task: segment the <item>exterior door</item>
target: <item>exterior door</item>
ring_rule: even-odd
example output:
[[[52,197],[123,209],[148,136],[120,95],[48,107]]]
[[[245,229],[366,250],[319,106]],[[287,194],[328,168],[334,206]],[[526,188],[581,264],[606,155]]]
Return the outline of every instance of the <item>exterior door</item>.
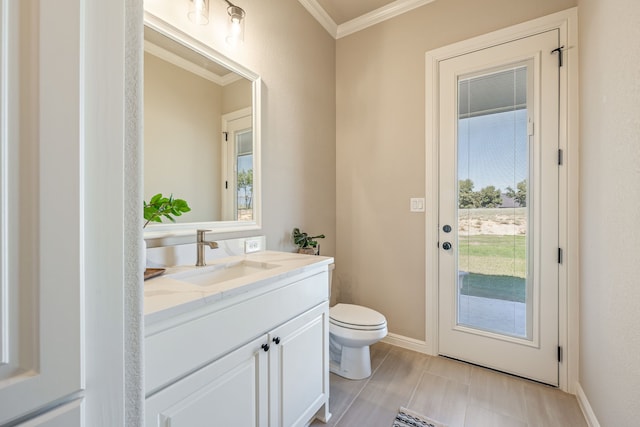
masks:
[[[558,47],[559,31],[552,30],[497,46],[476,51],[442,61],[439,65],[440,116],[439,145],[439,350],[441,354],[558,386],[558,178],[559,82],[558,57],[551,52]]]
[[[223,126],[225,138],[223,142],[223,165],[222,169],[223,195],[222,207],[224,221],[250,221],[254,219],[253,208],[253,137],[251,108],[223,116]]]

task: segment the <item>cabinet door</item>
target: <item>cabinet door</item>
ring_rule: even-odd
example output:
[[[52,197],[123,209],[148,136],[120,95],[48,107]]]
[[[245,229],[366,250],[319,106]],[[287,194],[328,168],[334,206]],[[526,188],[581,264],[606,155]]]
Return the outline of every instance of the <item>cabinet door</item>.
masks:
[[[220,426],[267,427],[268,384],[267,367],[268,354],[260,347],[268,341],[265,335],[197,371],[172,385],[149,397],[146,402],[146,427],[203,427]]]
[[[18,425],[15,427],[63,427],[78,426],[82,425],[83,411],[83,401],[79,399],[67,404],[56,408]]]
[[[329,391],[328,350],[328,303],[324,303],[297,317],[274,330],[269,336],[271,347],[269,354],[270,378],[270,426],[287,427],[303,426],[325,405],[325,418],[328,418],[327,410]]]

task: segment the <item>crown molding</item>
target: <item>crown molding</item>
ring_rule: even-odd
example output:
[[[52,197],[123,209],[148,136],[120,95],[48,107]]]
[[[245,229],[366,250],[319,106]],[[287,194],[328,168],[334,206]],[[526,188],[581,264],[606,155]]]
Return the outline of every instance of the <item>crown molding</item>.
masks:
[[[185,70],[221,86],[225,86],[233,82],[241,79],[242,77],[235,73],[230,73],[224,76],[221,76],[193,63],[146,40],[144,42],[144,51]]]
[[[315,0],[298,0],[302,5],[325,29],[333,38],[337,38],[338,26],[319,3]]]
[[[435,1],[436,0],[396,0],[396,1],[339,25],[336,37],[338,39],[354,33],[407,12],[419,7]]]
[[[330,35],[336,39],[349,35],[392,18],[434,1],[436,0],[396,0],[389,4],[365,14],[339,25],[337,25],[316,0],[298,0],[307,10],[327,31]]]

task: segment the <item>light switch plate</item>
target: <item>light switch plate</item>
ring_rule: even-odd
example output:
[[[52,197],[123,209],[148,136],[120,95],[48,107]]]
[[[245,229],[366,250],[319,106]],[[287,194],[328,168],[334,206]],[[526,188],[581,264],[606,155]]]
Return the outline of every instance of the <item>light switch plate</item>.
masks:
[[[411,198],[410,201],[410,212],[425,212],[425,198]]]
[[[257,252],[261,250],[261,243],[260,239],[251,239],[249,238],[245,240],[245,253],[250,253]]]

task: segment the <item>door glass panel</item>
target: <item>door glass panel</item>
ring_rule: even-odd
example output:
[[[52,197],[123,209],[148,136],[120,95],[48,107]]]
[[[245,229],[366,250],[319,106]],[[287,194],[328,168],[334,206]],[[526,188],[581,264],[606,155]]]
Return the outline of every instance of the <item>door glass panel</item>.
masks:
[[[241,221],[253,219],[253,154],[252,150],[253,146],[252,130],[241,131],[236,133],[236,163],[235,167],[237,175],[236,178],[237,188],[236,204],[237,220]]]
[[[486,73],[458,77],[457,168],[458,223],[457,284],[457,323],[464,326],[511,336],[530,339],[532,334],[531,309],[530,268],[528,264],[530,228],[528,194],[529,161],[527,92],[528,80],[526,63]]]

